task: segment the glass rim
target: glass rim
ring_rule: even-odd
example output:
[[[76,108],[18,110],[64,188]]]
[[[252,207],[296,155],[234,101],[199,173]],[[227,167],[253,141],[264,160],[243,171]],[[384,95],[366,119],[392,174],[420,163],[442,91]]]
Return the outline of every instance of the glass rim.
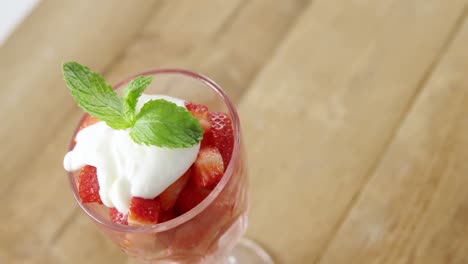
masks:
[[[172,229],[187,222],[203,212],[216,198],[225,187],[235,171],[234,167],[240,157],[240,148],[241,144],[240,129],[240,120],[236,109],[234,105],[223,89],[217,83],[205,76],[188,70],[178,69],[157,69],[143,72],[129,77],[113,86],[114,90],[119,88],[133,79],[139,76],[153,76],[169,74],[180,75],[202,82],[207,86],[216,92],[216,93],[222,100],[231,116],[234,135],[234,143],[233,150],[230,162],[221,179],[216,186],[205,199],[193,208],[185,213],[171,220],[153,225],[133,226],[117,224],[99,215],[94,214],[92,209],[88,204],[82,203],[79,197],[78,191],[73,172],[67,172],[69,183],[75,200],[84,212],[97,223],[113,230],[128,233],[157,233]],[[75,136],[86,115],[85,113],[81,118],[74,132],[69,145],[68,152],[73,148]]]

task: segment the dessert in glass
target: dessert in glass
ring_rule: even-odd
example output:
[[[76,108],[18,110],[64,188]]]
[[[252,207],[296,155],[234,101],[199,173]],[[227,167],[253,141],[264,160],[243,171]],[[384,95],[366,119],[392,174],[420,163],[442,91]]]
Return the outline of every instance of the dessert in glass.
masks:
[[[147,71],[127,79],[112,87],[135,113],[127,115],[125,111],[120,111],[130,125],[114,122],[114,117],[103,118],[103,114],[112,115],[121,103],[117,99],[108,101],[115,108],[101,111],[107,101],[103,100],[89,105],[90,100],[109,93],[105,87],[96,86],[94,90],[87,90],[86,85],[93,85],[93,80],[102,85],[101,77],[83,67],[64,77],[74,97],[82,108],[98,117],[85,114],[77,126],[64,161],[73,195],[81,208],[94,222],[100,230],[116,243],[125,253],[146,263],[272,263],[271,258],[254,242],[241,238],[247,226],[248,193],[239,117],[233,104],[222,89],[214,82],[203,76],[189,71],[172,69]],[[151,117],[159,118],[166,113],[170,117],[161,117],[164,125],[146,122],[144,114],[150,107],[148,102],[155,103]],[[189,113],[193,119],[188,119],[185,113]],[[132,102],[131,93],[136,94]]]

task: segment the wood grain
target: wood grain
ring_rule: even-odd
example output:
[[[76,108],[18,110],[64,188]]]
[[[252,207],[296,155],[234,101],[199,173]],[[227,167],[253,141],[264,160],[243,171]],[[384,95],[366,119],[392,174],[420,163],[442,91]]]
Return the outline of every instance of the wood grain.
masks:
[[[168,5],[162,10],[158,10],[162,16],[155,15],[144,30],[127,49],[122,57],[112,68],[108,75],[109,80],[118,81],[123,77],[153,68],[185,68],[207,75],[221,85],[228,93],[234,102],[238,101],[264,63],[268,61],[306,6],[309,1],[285,1],[275,0],[245,1],[222,2],[212,1],[184,1]]]
[[[62,166],[62,160],[72,131],[81,113],[73,103],[61,79],[59,67],[61,62],[75,59],[103,73],[112,84],[132,74],[153,68],[180,67],[203,73],[221,84],[236,103],[241,116],[247,150],[251,188],[251,206],[248,235],[263,244],[280,263],[468,263],[467,195],[465,191],[468,151],[467,87],[468,54],[464,47],[468,40],[468,26],[465,20],[468,0],[439,1],[435,0],[306,0],[154,1],[78,1],[45,0],[0,49],[0,116],[6,125],[0,127],[0,206],[0,263],[135,263],[118,250],[77,207],[70,193]]]
[[[455,2],[423,1],[426,8],[423,13],[414,1],[316,1],[303,16],[281,48],[250,88],[239,105],[240,113],[243,118],[248,149],[250,178],[252,183],[252,196],[249,235],[267,245],[275,254],[279,263],[311,263],[317,260],[327,245],[327,241],[346,214],[348,206],[365,181],[374,164],[386,147],[391,137],[419,89],[419,85],[437,59],[463,10],[464,1]],[[431,28],[431,34],[427,34],[425,28]]]
[[[468,55],[465,50],[468,39],[468,22],[465,22],[463,29],[440,64],[430,78],[422,93],[407,116],[371,179],[364,189],[324,256],[322,263],[390,263],[468,263],[468,229],[466,225],[468,197],[466,190],[467,174],[468,112],[466,106],[468,102],[468,92],[466,70],[468,63]]]

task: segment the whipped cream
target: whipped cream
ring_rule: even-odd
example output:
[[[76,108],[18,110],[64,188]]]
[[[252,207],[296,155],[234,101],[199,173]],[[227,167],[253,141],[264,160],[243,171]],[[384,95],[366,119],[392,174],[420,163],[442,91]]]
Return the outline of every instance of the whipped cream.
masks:
[[[114,207],[122,213],[127,213],[132,196],[150,199],[156,197],[188,170],[195,160],[199,151],[200,143],[188,148],[179,148],[173,149],[142,145],[136,143],[129,137],[129,130],[114,130],[104,122],[98,122],[79,131],[76,136],[76,144],[73,150],[67,153],[64,159],[64,168],[68,171],[75,171],[87,165],[96,167],[98,180],[100,188],[99,194],[103,203],[109,207]],[[148,100],[164,99],[180,106],[185,107],[183,100],[167,96],[142,94],[137,104],[137,112]]]

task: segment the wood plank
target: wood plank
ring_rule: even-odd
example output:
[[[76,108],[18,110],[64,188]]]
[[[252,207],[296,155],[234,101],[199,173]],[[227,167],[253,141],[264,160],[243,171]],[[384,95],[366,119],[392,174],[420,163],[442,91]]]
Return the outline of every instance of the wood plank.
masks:
[[[468,168],[468,108],[468,91],[467,82],[468,56],[465,45],[468,41],[468,20],[465,20],[462,30],[441,63],[426,85],[378,167],[328,249],[320,263],[468,263],[468,229],[466,223],[468,219],[468,193],[466,192]]]
[[[80,211],[75,214],[76,217],[73,219],[74,229],[70,229],[64,230],[65,233],[56,240],[50,247],[48,254],[54,256],[58,259],[57,263],[61,263],[80,264],[86,261],[86,263],[106,263],[119,264],[127,262],[127,256],[109,239],[103,234],[98,231],[96,226],[91,223],[89,217]]]
[[[126,51],[122,58],[112,69],[108,76],[110,80],[117,81],[126,76],[154,68],[184,68],[205,74],[220,84],[227,92],[233,101],[237,102],[264,63],[268,61],[298,16],[304,9],[309,1],[296,0],[292,1],[271,0],[249,1],[224,1],[220,2],[212,1],[188,1],[168,7],[164,11],[160,11],[163,16],[155,16],[141,34]],[[219,18],[224,18],[221,23],[215,23]],[[237,6],[232,5],[236,2]]]
[[[58,231],[61,224],[69,218],[76,206],[71,194],[61,160],[66,149],[66,145],[75,126],[72,122],[65,122],[62,130],[54,136],[55,140],[46,146],[42,152],[38,153],[37,159],[22,173],[16,176],[23,178],[20,183],[10,190],[1,194],[3,208],[0,212],[0,232],[3,236],[0,240],[0,253],[2,251],[20,263],[27,261],[46,251],[48,242],[52,240]],[[76,113],[68,117],[74,120],[78,119],[81,114]]]
[[[317,260],[340,221],[345,215],[352,199],[359,191],[376,160],[386,148],[388,142],[418,91],[420,83],[431,69],[462,12],[465,1],[330,1],[316,1],[303,15],[300,21],[271,62],[259,76],[245,95],[239,106],[249,159],[249,170],[251,182],[251,205],[249,235],[271,249],[279,263],[312,263]]]
[[[197,8],[187,8],[195,3],[191,1],[165,2],[152,11],[152,20],[133,41],[128,50],[119,56],[118,63],[106,68],[106,76],[114,82],[138,71],[154,66],[148,58],[156,57],[162,66],[178,61],[180,68],[184,65],[197,65],[200,56],[212,62],[204,68],[209,77],[219,73],[220,81],[224,83],[235,83],[234,87],[247,87],[253,76],[274,51],[276,46],[287,32],[287,26],[293,22],[306,2],[302,1],[277,2],[273,6],[271,1],[252,1],[243,5],[239,1],[240,9],[234,4],[230,11],[239,13],[233,16],[229,11],[219,12],[210,19],[200,21],[200,16],[206,18],[221,8],[211,1],[197,1]],[[10,258],[8,263],[24,263],[41,256],[45,259],[51,259],[48,263],[81,262],[100,263],[105,259],[120,263],[126,260],[115,246],[110,246],[105,238],[76,206],[69,191],[61,163],[71,132],[76,124],[81,111],[74,108],[61,123],[60,129],[53,135],[43,139],[50,144],[37,151],[34,159],[29,163],[33,164],[22,170],[21,177],[12,188],[0,193],[1,197],[13,196],[22,198],[6,205],[6,210],[0,213],[4,225],[0,229],[2,236],[0,243],[0,256],[4,255]],[[231,81],[223,71],[224,59],[216,63],[212,50],[193,41],[194,36],[188,33],[200,27],[204,32],[199,32],[197,41],[203,41],[220,52],[228,54],[234,51],[246,59],[240,71],[251,77],[242,77]],[[281,20],[281,25],[263,35],[263,42],[258,39],[249,46],[263,51],[251,60],[245,45],[240,45],[242,50],[228,39],[242,38],[242,28],[249,24],[255,25],[251,30],[262,32]],[[171,45],[153,51],[150,47],[175,42],[184,43],[191,56],[187,56],[184,52],[170,49]],[[186,21],[187,25],[197,24],[185,33],[173,34],[182,26],[179,21]],[[258,21],[259,14],[267,8],[272,16],[266,16],[266,20]],[[31,243],[25,245],[16,239],[18,236]],[[45,186],[43,179],[47,179],[48,185],[43,191],[36,186]],[[254,38],[253,33],[248,33],[245,38]],[[60,103],[66,105],[73,104],[68,100]],[[241,96],[241,90],[231,89]],[[135,48],[143,44],[147,49]],[[35,197],[34,201],[28,202],[29,197]],[[101,247],[98,255],[95,246]],[[152,39],[155,35],[162,36],[156,39]],[[45,226],[39,230],[35,226]],[[91,244],[86,241],[96,241]],[[64,88],[63,83],[59,86]]]
[[[149,9],[157,2],[141,0],[117,4],[113,1],[69,1],[53,0],[42,2],[0,49],[0,78],[2,82],[0,112],[0,117],[5,126],[0,126],[0,143],[2,147],[0,154],[0,173],[2,177],[2,185],[0,185],[0,193],[11,188],[19,172],[47,144],[47,140],[61,127],[69,112],[76,108],[73,104],[68,92],[64,87],[59,67],[63,61],[78,59],[97,70],[102,70],[110,64],[139,30],[150,14]],[[121,19],[123,16],[130,19]],[[34,130],[34,136],[30,135]]]

